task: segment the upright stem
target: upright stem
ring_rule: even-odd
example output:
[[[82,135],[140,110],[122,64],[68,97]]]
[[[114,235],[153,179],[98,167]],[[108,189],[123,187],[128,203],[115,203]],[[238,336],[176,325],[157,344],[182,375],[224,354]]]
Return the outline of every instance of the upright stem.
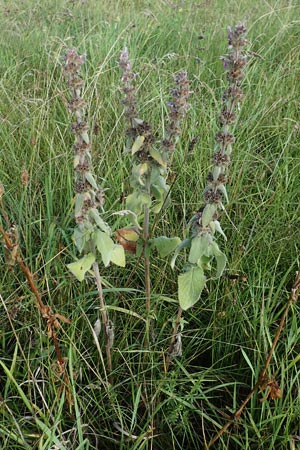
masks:
[[[108,315],[107,315],[105,302],[104,299],[102,285],[101,277],[99,269],[99,266],[97,261],[96,260],[93,264],[93,269],[100,303],[102,320],[105,330],[104,335],[105,333],[105,346],[107,359],[107,363],[108,369],[111,374],[112,370],[112,366],[111,349],[111,342],[108,335],[109,323]]]
[[[175,323],[173,329],[171,341],[168,351],[168,354],[166,360],[165,367],[165,371],[167,374],[172,357],[173,356],[175,356],[174,353],[176,341],[178,341],[178,334],[182,315],[183,311],[181,307],[179,306]]]
[[[150,211],[148,206],[145,206],[144,209],[143,233],[144,245],[144,253],[143,257],[144,261],[144,266],[145,288],[145,295],[146,303],[145,301],[146,317],[146,326],[145,347],[149,347],[150,339],[151,328],[153,328],[152,322],[150,318],[151,304],[151,289],[150,266],[150,259],[148,255],[147,247],[149,238]],[[148,182],[148,189],[150,192],[150,186]]]

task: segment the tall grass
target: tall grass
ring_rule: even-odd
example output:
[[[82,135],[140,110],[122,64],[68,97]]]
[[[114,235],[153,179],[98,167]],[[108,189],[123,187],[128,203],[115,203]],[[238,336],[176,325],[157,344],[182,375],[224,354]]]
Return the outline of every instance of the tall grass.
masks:
[[[4,200],[9,217],[18,225],[23,253],[44,298],[54,310],[72,319],[72,324],[60,331],[59,341],[67,361],[74,405],[68,408],[63,394],[59,397],[54,367],[55,351],[20,271],[8,269],[1,248],[0,305],[1,368],[0,373],[1,399],[0,447],[7,449],[188,449],[203,448],[239,406],[255,383],[269,351],[299,263],[300,221],[299,200],[299,67],[299,4],[295,1],[249,2],[225,1],[201,2],[133,1],[97,2],[93,0],[69,2],[61,0],[53,2],[26,0],[22,2],[4,2],[1,6],[0,81],[0,180],[5,188]],[[226,27],[247,19],[250,61],[244,85],[245,97],[235,132],[236,144],[228,187],[230,202],[221,220],[228,239],[224,247],[228,260],[228,270],[219,281],[209,282],[200,302],[185,315],[182,358],[174,358],[168,377],[164,371],[163,354],[169,346],[173,319],[176,313],[176,281],[166,260],[153,260],[152,290],[156,313],[155,327],[156,343],[150,347],[146,364],[141,344],[145,327],[143,269],[129,259],[126,269],[104,269],[102,274],[105,298],[115,327],[115,346],[112,356],[114,387],[105,382],[105,357],[92,332],[98,313],[97,294],[92,282],[75,283],[65,266],[76,257],[73,241],[73,178],[70,121],[65,106],[68,96],[61,70],[62,58],[67,45],[87,53],[84,97],[87,101],[88,120],[94,130],[92,141],[94,165],[107,194],[106,215],[110,222],[110,211],[121,209],[120,196],[129,193],[130,162],[124,161],[125,132],[120,101],[118,60],[120,52],[127,44],[137,73],[141,116],[151,123],[166,123],[170,80],[173,73],[182,69],[187,70],[193,92],[191,106],[169,176],[172,183],[172,205],[161,214],[157,233],[184,236],[187,222],[197,209],[210,165],[212,143],[218,127],[216,119],[225,85],[220,57],[226,50]],[[266,392],[254,396],[239,421],[215,445],[215,449],[297,449],[299,432],[299,304],[294,304],[290,311],[268,373],[268,377],[275,377],[282,391],[281,399],[259,402]],[[156,409],[148,412],[143,398],[145,382]],[[21,180],[23,168],[28,170],[28,185],[23,187]],[[200,139],[191,152],[190,143],[197,135]]]

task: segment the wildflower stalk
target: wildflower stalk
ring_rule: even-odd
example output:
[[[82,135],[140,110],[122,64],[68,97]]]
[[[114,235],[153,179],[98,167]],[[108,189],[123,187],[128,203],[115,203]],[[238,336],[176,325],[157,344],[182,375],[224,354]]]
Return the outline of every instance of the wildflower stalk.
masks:
[[[234,29],[228,28],[228,53],[222,58],[227,77],[228,85],[223,94],[221,112],[219,116],[220,129],[215,137],[215,146],[212,160],[213,168],[207,177],[207,183],[203,193],[203,205],[193,217],[190,223],[191,227],[190,237],[181,243],[177,248],[171,263],[173,269],[177,256],[182,248],[189,248],[188,260],[178,278],[178,285],[179,309],[172,337],[168,360],[174,355],[174,346],[180,337],[179,330],[182,312],[188,309],[198,301],[206,283],[206,272],[212,271],[212,263],[216,261],[217,269],[214,278],[219,278],[223,273],[226,263],[226,256],[220,249],[216,240],[216,231],[226,239],[225,235],[218,220],[220,210],[224,210],[223,202],[228,200],[226,188],[228,167],[230,163],[230,157],[234,141],[233,128],[236,122],[236,111],[243,97],[242,91],[240,86],[244,76],[243,71],[246,62],[246,58],[243,49],[247,42],[245,38],[246,28],[242,25],[237,25]],[[179,352],[177,347],[175,354]]]
[[[76,276],[79,281],[83,281],[86,272],[92,267],[98,292],[104,332],[108,372],[112,371],[111,349],[113,345],[114,327],[108,316],[103,293],[101,276],[97,259],[97,250],[100,254],[103,262],[106,267],[112,262],[121,266],[125,265],[124,249],[113,242],[110,236],[111,232],[110,228],[103,219],[101,215],[105,201],[104,189],[98,184],[92,172],[92,164],[91,147],[88,132],[89,128],[85,120],[85,112],[86,104],[81,95],[83,81],[80,75],[80,71],[85,59],[85,55],[78,55],[76,48],[67,49],[65,57],[64,74],[67,80],[71,96],[68,105],[70,110],[75,116],[75,121],[71,127],[75,136],[74,153],[75,185],[75,215],[76,227],[74,231],[73,238],[79,252],[84,254],[83,258],[68,265],[69,270]]]
[[[158,142],[154,135],[150,124],[139,118],[137,114],[137,105],[135,84],[136,76],[132,70],[127,47],[120,56],[119,65],[123,72],[121,80],[122,84],[121,90],[123,94],[124,114],[129,124],[127,132],[127,152],[131,152],[132,158],[132,173],[130,181],[132,192],[127,198],[126,203],[127,211],[130,215],[132,226],[118,231],[121,239],[125,237],[127,242],[123,242],[124,245],[143,255],[145,279],[146,313],[149,319],[151,312],[150,256],[152,248],[156,249],[160,255],[164,257],[172,251],[180,241],[179,238],[168,238],[164,236],[152,238],[151,234],[153,226],[150,231],[150,214],[157,214],[161,211],[169,192],[169,187],[166,182],[168,162],[181,133],[180,125],[188,108],[187,102],[190,92],[186,71],[179,72],[174,78],[175,86],[172,90],[172,101],[168,103],[170,110],[166,139]],[[134,230],[135,234],[134,239],[136,246],[128,245],[129,238]],[[146,340],[146,347],[149,343],[149,321],[147,321]],[[139,224],[139,219],[143,214],[143,228]],[[142,244],[139,248],[138,238],[142,238]]]

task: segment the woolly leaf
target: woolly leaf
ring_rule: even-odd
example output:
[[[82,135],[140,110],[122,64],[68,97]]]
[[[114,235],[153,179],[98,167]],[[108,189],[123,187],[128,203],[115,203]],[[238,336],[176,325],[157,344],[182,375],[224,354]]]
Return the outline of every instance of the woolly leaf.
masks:
[[[203,261],[207,262],[206,258],[210,258],[212,252],[211,248],[211,244],[213,240],[212,236],[208,233],[205,233],[199,236],[196,236],[192,239],[190,252],[188,260],[191,264],[198,264],[198,263],[200,259]],[[205,258],[203,259],[204,256]]]
[[[218,186],[218,190],[221,192],[225,199],[228,204],[229,201],[228,196],[226,188],[224,184],[219,184]]]
[[[144,142],[145,138],[144,136],[137,136],[131,150],[132,155],[139,151],[142,146]]]
[[[182,309],[186,310],[193,306],[199,299],[202,292],[205,286],[206,278],[203,271],[202,267],[191,267],[188,271],[184,273],[179,275],[178,280],[178,290],[179,304]]]
[[[217,269],[216,276],[217,278],[221,277],[222,274],[226,266],[227,259],[225,254],[221,251],[217,243],[216,242],[212,242],[212,244],[211,244],[213,256],[215,257],[217,264]]]
[[[172,269],[174,269],[176,260],[180,252],[183,248],[189,247],[191,242],[191,238],[188,238],[183,241],[175,248],[175,252],[170,264]]]
[[[90,172],[86,172],[85,175],[85,177],[88,182],[94,189],[98,190],[98,186],[96,181],[92,174]]]
[[[160,153],[160,152],[153,148],[152,147],[149,151],[150,154],[153,159],[161,165],[161,166],[166,167],[166,162],[165,162],[163,157]]]
[[[177,246],[179,245],[181,241],[179,237],[176,237],[170,238],[163,236],[161,236],[150,240],[149,243],[150,245],[155,247],[159,255],[163,258],[165,257],[174,251]]]
[[[80,160],[80,156],[76,154],[74,157],[73,166],[75,169],[78,165]]]
[[[94,234],[95,243],[99,252],[100,252],[104,266],[107,267],[109,264],[111,260],[111,256],[115,245],[113,241],[108,234],[105,233],[99,230],[97,230]]]
[[[110,258],[112,263],[116,264],[116,265],[121,267],[125,267],[126,264],[125,255],[124,249],[121,245],[115,244],[112,251]]]
[[[84,232],[77,228],[74,231],[72,238],[77,248],[80,253],[82,252],[84,248],[86,243],[90,238],[90,232],[84,231]]]
[[[80,193],[82,194],[76,194],[75,205],[75,217],[83,215],[82,214],[82,209],[84,202],[85,198],[85,194]]]
[[[148,164],[146,163],[142,163],[144,164],[138,164],[133,166],[132,173],[132,179],[142,186],[145,184],[143,179],[142,178],[145,173],[147,173],[148,169]]]
[[[207,204],[204,209],[202,213],[202,223],[203,227],[207,227],[212,220],[217,210],[217,206],[214,204]]]
[[[137,215],[141,214],[143,210],[143,207],[146,206],[150,207],[151,205],[151,198],[148,193],[143,193],[137,192],[135,191],[127,197],[126,202],[126,207],[130,210]]]
[[[227,238],[221,227],[220,222],[217,220],[216,220],[213,222],[215,226],[215,230],[218,232],[224,237],[225,241],[227,241]]]
[[[89,211],[89,215],[94,221],[99,228],[105,233],[109,235],[111,234],[111,230],[109,226],[107,224],[101,217],[98,210],[95,208],[91,208]]]
[[[80,282],[84,280],[85,274],[91,267],[92,265],[95,261],[95,256],[93,253],[89,253],[79,260],[75,262],[68,264],[67,267]]]

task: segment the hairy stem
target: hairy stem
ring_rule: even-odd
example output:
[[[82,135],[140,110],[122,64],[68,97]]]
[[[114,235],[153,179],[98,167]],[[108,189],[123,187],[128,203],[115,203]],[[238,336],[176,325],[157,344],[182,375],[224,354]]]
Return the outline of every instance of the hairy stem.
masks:
[[[103,294],[102,284],[101,277],[99,269],[99,265],[96,260],[93,264],[93,270],[99,298],[100,304],[100,308],[102,318],[102,322],[104,326],[105,341],[105,345],[107,360],[107,365],[109,373],[113,372],[112,371],[111,345],[111,343],[108,334],[109,325],[109,321],[108,316],[106,311],[106,307]],[[111,383],[111,378],[110,381]]]

